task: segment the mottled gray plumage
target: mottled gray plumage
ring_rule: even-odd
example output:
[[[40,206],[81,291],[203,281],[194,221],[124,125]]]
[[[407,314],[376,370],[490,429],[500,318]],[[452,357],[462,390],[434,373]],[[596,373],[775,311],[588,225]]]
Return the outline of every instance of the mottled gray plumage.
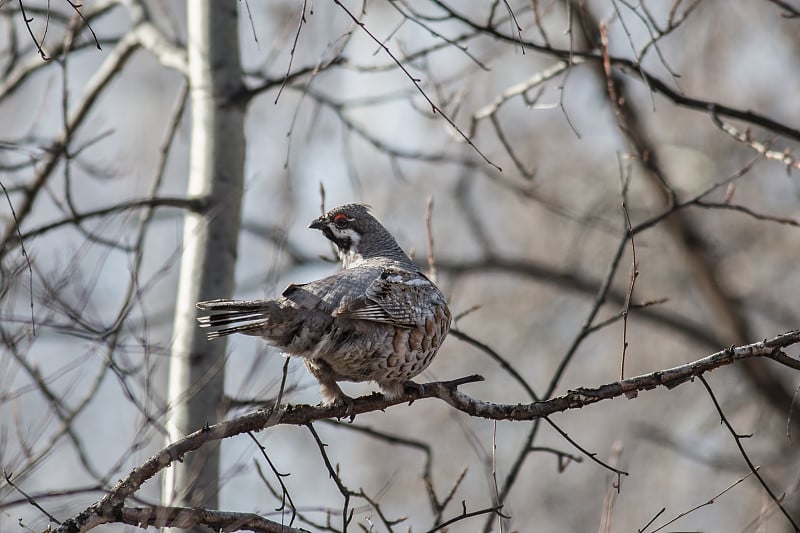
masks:
[[[303,357],[306,366],[319,382],[323,403],[329,404],[347,400],[336,382],[341,381],[375,381],[388,397],[402,395],[404,383],[420,373],[429,365],[449,330],[451,315],[443,294],[419,269],[399,246],[394,238],[369,212],[365,204],[348,204],[335,208],[312,222],[310,227],[319,230],[336,245],[344,269],[333,275],[307,284],[291,285],[277,299],[248,301],[222,300],[199,302],[197,307],[211,314],[198,318],[201,326],[215,329],[208,334],[210,339],[235,333],[259,336],[288,354]]]

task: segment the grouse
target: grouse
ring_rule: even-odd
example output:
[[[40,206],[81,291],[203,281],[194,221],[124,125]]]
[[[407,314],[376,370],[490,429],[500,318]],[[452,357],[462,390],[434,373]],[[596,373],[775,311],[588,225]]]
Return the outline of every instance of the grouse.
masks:
[[[196,303],[198,308],[210,314],[198,318],[201,327],[212,328],[208,339],[239,333],[261,337],[287,354],[302,357],[307,368],[319,383],[322,403],[328,405],[350,401],[336,383],[342,381],[374,381],[389,399],[403,395],[405,383],[428,367],[449,331],[452,316],[445,297],[436,285],[427,278],[397,243],[389,231],[374,218],[365,204],[351,203],[335,208],[312,222],[309,227],[320,230],[336,246],[343,268],[335,274],[309,283],[289,285],[278,298],[265,300],[213,300]]]

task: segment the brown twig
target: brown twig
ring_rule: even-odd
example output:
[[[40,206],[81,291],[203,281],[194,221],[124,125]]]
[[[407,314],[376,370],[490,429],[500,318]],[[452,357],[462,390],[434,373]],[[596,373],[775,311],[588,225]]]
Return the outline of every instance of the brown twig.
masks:
[[[792,6],[787,2],[783,0],[766,0],[769,2],[779,7],[784,10],[781,14],[782,17],[787,18],[796,18],[800,17],[800,9]]]
[[[346,532],[353,515],[354,510],[349,508],[350,498],[354,493],[344,485],[338,473],[338,468],[334,468],[325,450],[327,444],[323,443],[313,426],[310,422],[305,424],[307,428],[312,435],[322,457],[330,478],[333,480],[343,498],[342,521],[342,531]]]
[[[434,242],[432,226],[432,220],[434,199],[432,194],[426,199],[426,205],[425,224],[426,228],[427,250],[428,272],[428,277],[436,283],[437,278],[437,271],[434,250]]]
[[[800,129],[791,127],[761,114],[731,107],[716,102],[690,97],[675,89],[640,66],[637,61],[621,57],[609,56],[610,65],[632,73],[648,85],[649,89],[664,96],[675,104],[690,110],[732,118],[763,127],[775,133],[800,141]],[[441,0],[432,0],[451,20],[460,22],[472,29],[498,40],[520,45],[529,49],[572,62],[576,58],[581,58],[587,61],[603,61],[603,53],[593,50],[584,51],[578,50],[557,48],[547,45],[541,45],[529,40],[520,40],[515,37],[503,33],[492,26],[476,23]]]
[[[273,103],[277,104],[280,97],[288,81],[292,66],[298,41],[303,25],[307,22],[306,18],[307,0],[303,0],[300,17],[290,53],[289,61],[286,72],[284,76]]]
[[[262,456],[266,461],[279,483],[282,491],[281,498],[282,498],[281,505],[275,510],[282,511],[285,509],[287,500],[291,511],[289,526],[293,524],[297,514],[297,509],[289,492],[287,487],[283,481],[283,478],[289,476],[289,473],[280,473],[266,452],[266,448],[257,439],[252,431],[248,431],[247,434],[251,438],[258,448]]]
[[[750,435],[743,435],[736,432],[724,413],[710,386],[703,376],[699,374],[698,378],[708,393],[716,409],[720,416],[720,422],[725,425],[727,429],[733,438],[742,456],[750,471],[757,479],[770,498],[792,526],[796,532],[800,530],[799,526],[783,506],[780,500],[775,494],[758,472],[758,468],[752,462],[749,456],[741,443],[742,439],[750,437]]]
[[[62,523],[57,519],[49,512],[42,507],[33,497],[29,495],[19,487],[12,481],[12,474],[4,470],[3,471],[3,476],[7,484],[13,488],[18,492],[32,505],[38,509],[47,516],[50,521],[60,525]]]
[[[67,2],[73,9],[78,17],[85,25],[89,30],[92,35],[95,45],[98,50],[102,50],[100,43],[97,37],[88,20],[81,11],[80,8],[84,6],[80,4],[75,3],[70,0],[67,0]],[[75,33],[79,29],[76,24],[73,24]]]
[[[502,173],[502,168],[493,162],[477,147],[469,136],[461,129],[454,122],[438,105],[434,103],[422,87],[419,79],[415,78],[389,48],[368,29],[365,24],[361,21],[339,0],[334,0],[334,3],[340,7],[351,19],[354,23],[358,25],[397,65],[417,89],[430,106],[433,113],[440,115],[485,162]]]
[[[465,519],[489,513],[495,513],[504,518],[500,511],[503,506],[501,505],[490,507],[467,513],[465,501],[462,501],[462,513],[455,517],[446,521],[434,528],[427,531],[427,533],[432,533],[443,530],[443,529],[452,524]]]
[[[705,506],[712,505],[720,497],[744,481],[754,473],[753,470],[737,480],[720,492],[715,495],[705,502],[698,505],[686,511],[682,512],[672,519],[652,531],[652,533],[656,533],[677,521],[687,515]],[[649,527],[661,513],[659,513],[643,528],[638,533],[644,533],[647,527]],[[759,466],[755,468],[758,470]]]
[[[697,201],[694,205],[701,208],[727,210],[743,213],[755,219],[765,221],[796,227],[800,227],[800,221],[789,217],[783,217],[759,213],[746,206],[722,202]]]
[[[625,364],[628,345],[628,319],[636,281],[639,275],[638,264],[636,253],[635,239],[632,232],[633,228],[627,206],[623,196],[622,209],[624,214],[626,229],[630,243],[632,257],[628,288],[622,313],[623,326],[622,341],[622,353],[620,367],[620,379],[624,379],[625,373]]]
[[[574,462],[579,463],[583,462],[583,457],[575,455],[547,446],[531,446],[529,449],[530,452],[544,452],[552,454],[557,458],[557,473],[563,473],[570,462]]]
[[[589,452],[578,443],[567,433],[557,425],[548,417],[543,417],[545,421],[549,423],[561,436],[592,461],[618,476],[629,475],[629,473],[620,469],[609,463],[603,461],[598,458],[596,453]]]
[[[43,49],[39,41],[34,34],[30,24],[33,20],[33,18],[29,18],[26,13],[24,2],[21,0],[19,0],[20,11],[23,17],[24,22],[30,36],[42,60],[47,61],[49,58]],[[49,16],[48,19],[49,22]]]

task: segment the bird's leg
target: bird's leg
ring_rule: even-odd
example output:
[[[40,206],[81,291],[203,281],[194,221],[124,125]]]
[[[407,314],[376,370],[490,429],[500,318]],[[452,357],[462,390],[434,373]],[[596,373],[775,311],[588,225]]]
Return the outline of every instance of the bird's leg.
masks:
[[[404,395],[405,389],[404,384],[409,382],[387,381],[378,381],[377,383],[381,391],[386,398],[390,400],[394,400],[400,398]]]
[[[323,380],[318,378],[319,382],[319,388],[321,400],[323,406],[336,406],[344,404],[352,404],[352,399],[345,395],[335,380]]]
[[[327,407],[346,406],[344,419],[350,417],[350,422],[354,421],[355,415],[353,412],[354,406],[354,400],[345,394],[343,392],[334,379],[322,379],[318,378],[320,385],[320,395],[323,406]]]
[[[308,370],[317,380],[319,384],[321,403],[324,406],[352,405],[353,400],[344,394],[336,381],[334,372],[327,363],[319,359],[315,360],[304,359],[304,362]]]

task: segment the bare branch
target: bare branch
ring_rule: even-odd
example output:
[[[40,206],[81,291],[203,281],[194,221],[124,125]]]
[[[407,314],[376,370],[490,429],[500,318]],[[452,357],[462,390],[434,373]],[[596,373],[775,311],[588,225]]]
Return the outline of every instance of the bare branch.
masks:
[[[725,415],[710,386],[704,377],[700,374],[699,379],[708,393],[714,405],[720,416],[720,422],[725,425],[732,437],[733,437],[738,448],[751,473],[756,477],[761,485],[775,505],[779,508],[781,512],[796,531],[800,531],[800,528],[797,523],[789,514],[779,499],[758,472],[758,468],[753,463],[741,443],[742,439],[750,437],[750,435],[744,435],[737,433]]]
[[[698,505],[686,511],[680,513],[676,517],[655,529],[651,533],[656,533],[677,521],[687,515],[705,506],[712,505],[723,495],[744,481],[755,472],[751,471],[746,474],[735,481],[730,485],[715,495],[705,502]],[[655,520],[661,513],[658,513],[644,528],[640,529],[640,533],[645,533],[646,530]],[[759,470],[757,466],[755,470]]]
[[[79,528],[93,516],[105,516],[137,491],[145,481],[186,454],[198,449],[207,442],[223,439],[249,431],[259,431],[276,424],[307,425],[314,421],[329,418],[353,417],[360,414],[426,398],[439,398],[457,409],[473,416],[499,420],[533,420],[570,409],[579,409],[600,401],[624,395],[631,399],[639,392],[662,386],[672,388],[712,370],[744,359],[762,357],[776,359],[776,354],[783,354],[783,349],[800,343],[800,330],[786,333],[768,340],[724,350],[687,364],[592,388],[580,388],[550,400],[523,404],[499,404],[473,399],[457,390],[459,385],[482,380],[481,376],[471,376],[447,382],[437,382],[422,384],[407,391],[401,399],[389,400],[377,393],[353,400],[351,405],[336,406],[282,405],[279,410],[269,409],[261,410],[201,429],[169,445],[135,469],[110,490],[108,494],[81,514],[65,522],[57,531],[67,533],[73,527]],[[350,495],[349,490],[335,477],[338,486],[343,495]],[[335,473],[332,467],[328,461],[329,471]],[[317,437],[318,446],[323,446]]]
[[[103,514],[98,513],[89,517],[80,529],[81,532],[86,532],[100,525],[108,523],[121,523],[143,528],[153,527],[158,528],[170,527],[188,529],[197,526],[205,526],[215,531],[252,531],[266,533],[308,533],[308,530],[295,528],[273,521],[252,513],[241,513],[212,510],[195,507],[153,506],[155,507],[120,507]]]
[[[459,515],[448,520],[440,524],[435,528],[428,530],[428,533],[432,533],[442,530],[448,526],[465,519],[486,514],[493,513],[503,517],[502,513],[500,512],[503,506],[500,505],[489,507],[475,511],[467,512],[466,506],[466,502],[462,500],[462,511]]]
[[[417,89],[430,106],[434,114],[439,114],[482,159],[497,170],[502,172],[501,168],[490,160],[474,143],[472,139],[456,125],[454,121],[436,104],[435,104],[421,86],[420,80],[414,77],[407,69],[396,57],[386,45],[382,42],[345,6],[338,0],[334,0],[334,3],[338,5],[353,21],[367,33],[372,40],[382,48],[387,55],[389,55]]]
[[[12,480],[12,474],[3,470],[3,476],[7,484],[12,487],[17,491],[32,505],[38,509],[47,516],[50,521],[57,524],[61,524],[51,513],[46,510],[37,502],[35,498],[29,495],[16,485]]]

